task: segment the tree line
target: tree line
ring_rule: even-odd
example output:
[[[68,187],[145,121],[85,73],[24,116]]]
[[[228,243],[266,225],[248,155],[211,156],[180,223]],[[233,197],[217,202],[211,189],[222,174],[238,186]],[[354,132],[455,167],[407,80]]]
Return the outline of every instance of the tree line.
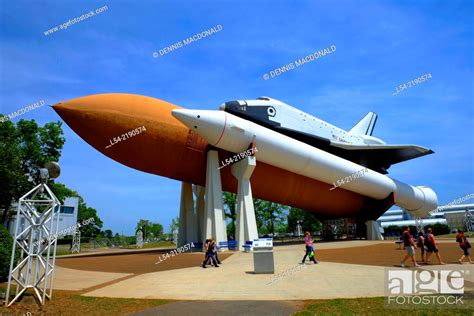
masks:
[[[16,214],[16,209],[12,209],[12,204],[23,195],[41,182],[39,169],[44,167],[45,163],[52,161],[59,161],[65,141],[61,121],[47,123],[43,126],[39,126],[35,120],[26,120],[22,119],[15,124],[9,120],[0,123],[0,151],[2,155],[0,162],[0,223],[6,226],[7,222]],[[79,201],[78,210],[78,223],[90,218],[94,218],[94,223],[80,228],[82,236],[94,237],[104,233],[100,230],[104,224],[98,215],[97,210],[87,205],[79,193],[69,188],[64,184],[57,182],[53,179],[49,179],[47,183],[62,204],[67,197],[77,197]]]

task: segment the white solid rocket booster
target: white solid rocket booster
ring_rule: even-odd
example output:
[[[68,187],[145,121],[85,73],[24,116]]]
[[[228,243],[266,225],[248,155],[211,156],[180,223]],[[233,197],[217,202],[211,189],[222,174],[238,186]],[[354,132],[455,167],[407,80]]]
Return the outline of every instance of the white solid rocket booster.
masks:
[[[258,149],[257,160],[304,176],[330,184],[359,171],[365,167],[352,162],[271,130],[223,111],[174,109],[171,114],[184,124],[207,140],[211,145],[231,152],[238,153],[247,149],[250,143],[255,142]],[[363,176],[344,185],[344,189],[379,200],[386,198],[393,192],[395,197],[395,204],[406,209],[416,217],[426,217],[428,213],[437,208],[437,196],[432,189],[424,186],[414,187],[369,169]]]

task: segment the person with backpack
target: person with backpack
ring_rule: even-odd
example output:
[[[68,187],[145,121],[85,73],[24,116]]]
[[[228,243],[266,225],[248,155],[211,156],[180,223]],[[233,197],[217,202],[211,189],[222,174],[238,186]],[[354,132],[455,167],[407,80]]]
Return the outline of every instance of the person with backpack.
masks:
[[[302,260],[302,264],[306,263],[305,262],[306,257],[308,256],[309,260],[314,262],[314,264],[320,263],[315,259],[314,253],[313,240],[312,242],[311,236],[309,231],[306,231],[305,236],[305,242],[306,252]]]
[[[462,230],[458,230],[458,233],[456,237],[456,242],[458,242],[460,247],[463,251],[464,253],[460,259],[458,260],[461,265],[463,261],[463,259],[467,257],[469,261],[469,263],[473,263],[471,260],[470,256],[470,252],[471,246],[467,238]]]
[[[417,243],[417,247],[420,249],[421,253],[421,262],[424,263],[426,262],[425,253],[425,240],[423,232],[422,231],[418,234]]]
[[[425,240],[425,245],[427,248],[426,263],[430,262],[428,261],[433,252],[436,256],[440,265],[444,265],[445,264],[442,260],[439,252],[438,245],[434,236],[431,228],[428,228]]]

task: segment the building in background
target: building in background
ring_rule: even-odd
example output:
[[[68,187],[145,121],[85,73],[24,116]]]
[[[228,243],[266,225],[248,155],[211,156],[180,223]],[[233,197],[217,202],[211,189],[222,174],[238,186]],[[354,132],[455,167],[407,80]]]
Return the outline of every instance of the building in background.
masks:
[[[453,231],[459,228],[463,228],[465,224],[466,212],[469,212],[471,219],[474,219],[474,204],[465,204],[461,205],[444,206],[437,211],[433,213],[433,215],[423,220],[423,225],[432,225],[438,223],[448,225],[449,229]],[[416,226],[415,219],[407,211],[399,209],[392,210],[389,210],[377,219],[382,228],[394,225],[397,226]],[[472,220],[471,221],[471,231],[473,231]]]
[[[77,224],[78,212],[78,207],[79,199],[76,197],[69,197],[65,199],[64,205],[60,205],[60,210],[58,228],[58,232],[66,232],[67,228],[75,226]],[[16,213],[9,222],[8,225],[8,229],[11,234],[14,235],[14,233],[16,222]],[[21,227],[25,227],[26,219],[22,216],[20,223]],[[63,234],[60,238],[69,235],[73,235],[74,231],[68,231],[67,234]],[[13,206],[14,210],[18,207],[17,202]]]

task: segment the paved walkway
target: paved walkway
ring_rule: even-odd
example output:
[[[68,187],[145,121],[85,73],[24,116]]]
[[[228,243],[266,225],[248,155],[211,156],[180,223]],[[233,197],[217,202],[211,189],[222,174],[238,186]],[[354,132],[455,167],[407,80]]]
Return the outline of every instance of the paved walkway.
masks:
[[[127,273],[106,273],[102,272],[77,270],[72,269],[64,268],[60,266],[56,265],[55,270],[54,289],[66,290],[70,290],[75,291],[87,289],[111,282],[134,275]]]
[[[385,267],[355,264],[322,262],[316,265],[311,263],[301,265],[297,263],[303,254],[302,245],[274,247],[275,275],[253,274],[253,254],[238,252],[226,259],[219,268],[210,267],[206,269],[197,266],[189,268],[161,271],[135,275],[58,269],[55,287],[68,288],[73,278],[75,287],[84,289],[93,284],[94,288],[85,290],[84,296],[140,298],[201,301],[276,301],[343,298],[372,297],[384,296],[385,280]],[[336,249],[374,245],[380,242],[374,241],[348,241],[342,242],[318,243],[316,249]],[[464,269],[472,271],[467,277],[466,289],[472,290],[474,279],[474,265],[462,265]],[[460,265],[444,265],[442,269],[459,269]],[[422,269],[439,269],[441,266],[426,266]],[[104,280],[118,280],[103,284]],[[393,243],[393,241],[382,242],[383,243]],[[64,272],[69,276],[63,277]]]

